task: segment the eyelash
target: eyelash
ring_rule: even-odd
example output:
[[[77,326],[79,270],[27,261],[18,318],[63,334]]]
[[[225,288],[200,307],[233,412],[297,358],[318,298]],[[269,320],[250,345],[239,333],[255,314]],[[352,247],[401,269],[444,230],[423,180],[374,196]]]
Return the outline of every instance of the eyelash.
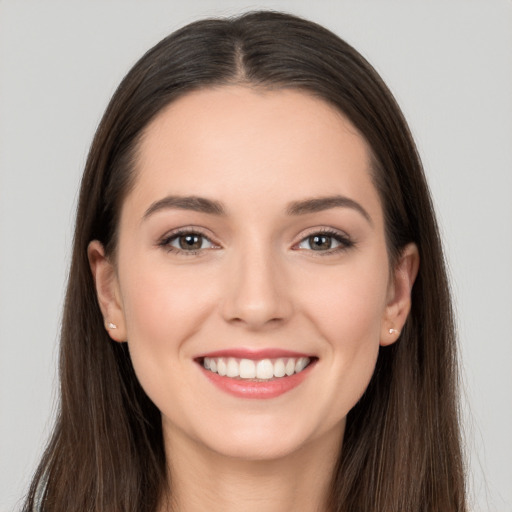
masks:
[[[188,256],[193,256],[198,254],[205,249],[189,250],[185,250],[174,247],[170,245],[172,242],[182,236],[187,235],[197,236],[209,242],[214,246],[216,245],[211,241],[209,237],[202,232],[196,228],[181,228],[166,235],[158,242],[158,246],[159,246],[167,250],[169,253],[173,253]]]
[[[294,246],[297,246],[303,243],[307,240],[313,237],[318,236],[323,236],[328,237],[333,239],[340,244],[338,247],[331,248],[326,250],[320,250],[316,251],[312,249],[309,249],[310,252],[314,253],[315,256],[326,256],[339,253],[347,250],[355,246],[355,242],[351,240],[349,236],[334,230],[324,228],[319,230],[314,231],[309,234],[301,239],[299,243]]]
[[[294,247],[295,248],[309,239],[316,236],[323,236],[331,238],[340,244],[339,246],[325,250],[303,249],[295,249],[298,250],[307,250],[317,256],[326,256],[345,251],[355,246],[355,242],[351,240],[348,236],[334,230],[326,229],[321,229],[312,232],[300,240]],[[169,253],[173,253],[188,256],[193,256],[198,254],[207,249],[185,250],[170,245],[172,242],[182,236],[187,235],[198,236],[212,244],[214,248],[219,248],[215,243],[211,241],[209,237],[196,228],[182,228],[166,235],[158,242],[158,246],[166,249]]]

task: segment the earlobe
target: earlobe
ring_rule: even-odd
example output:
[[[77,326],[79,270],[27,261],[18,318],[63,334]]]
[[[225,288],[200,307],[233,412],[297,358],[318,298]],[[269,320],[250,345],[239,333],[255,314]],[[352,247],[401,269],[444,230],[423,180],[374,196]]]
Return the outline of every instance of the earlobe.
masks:
[[[388,301],[385,316],[382,324],[381,339],[380,345],[385,346],[394,343],[399,337],[411,308],[411,296],[412,288],[418,272],[420,261],[418,247],[413,243],[409,243],[403,250],[393,271]]]
[[[122,342],[126,341],[126,332],[123,309],[119,291],[118,282],[114,266],[105,253],[103,245],[99,241],[95,240],[89,243],[88,250],[88,258],[95,285],[99,305],[103,315],[105,328],[111,338],[115,341]]]

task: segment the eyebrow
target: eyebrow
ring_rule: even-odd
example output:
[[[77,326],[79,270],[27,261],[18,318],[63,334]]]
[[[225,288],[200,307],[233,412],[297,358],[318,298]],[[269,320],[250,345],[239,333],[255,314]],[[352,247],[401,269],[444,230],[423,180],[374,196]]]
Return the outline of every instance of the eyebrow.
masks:
[[[156,212],[166,209],[176,209],[187,210],[220,216],[226,215],[226,210],[221,202],[197,196],[172,196],[168,196],[155,202],[144,212],[143,221]],[[330,209],[340,207],[353,209],[360,213],[370,224],[373,224],[371,217],[365,209],[357,202],[347,197],[339,195],[314,198],[291,202],[286,209],[287,215],[296,216],[324,211]]]
[[[143,221],[156,212],[165,209],[176,209],[189,210],[207,214],[220,215],[225,215],[225,210],[220,202],[197,196],[168,196],[155,202],[144,212]]]
[[[350,208],[355,210],[361,214],[372,226],[373,224],[371,217],[367,211],[357,202],[347,197],[339,195],[335,195],[333,196],[321,197],[298,201],[293,202],[289,204],[286,211],[288,215],[292,215],[293,216],[314,213],[337,207]]]

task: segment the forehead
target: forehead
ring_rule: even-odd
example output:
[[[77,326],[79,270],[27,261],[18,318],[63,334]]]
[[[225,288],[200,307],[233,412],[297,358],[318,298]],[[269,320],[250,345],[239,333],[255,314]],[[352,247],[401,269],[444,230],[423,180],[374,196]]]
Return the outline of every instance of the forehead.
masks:
[[[351,123],[337,110],[326,102],[301,91],[288,89],[269,91],[240,86],[224,86],[189,93],[166,107],[146,128],[139,147],[136,165],[137,177],[133,194],[146,203],[166,194],[191,194],[224,199],[236,202],[281,200],[338,194],[356,197],[370,193],[378,204],[378,198],[371,179],[369,150],[366,142]]]

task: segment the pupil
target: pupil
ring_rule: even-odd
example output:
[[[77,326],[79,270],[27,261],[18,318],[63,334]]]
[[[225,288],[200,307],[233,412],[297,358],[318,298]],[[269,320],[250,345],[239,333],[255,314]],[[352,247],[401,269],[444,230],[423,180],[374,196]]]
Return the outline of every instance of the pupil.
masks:
[[[187,250],[191,250],[200,249],[202,244],[202,235],[190,234],[186,235],[180,236],[179,241],[180,248]]]
[[[311,246],[313,250],[321,250],[330,249],[331,247],[331,238],[330,236],[320,235],[314,235],[309,238],[310,246]]]

